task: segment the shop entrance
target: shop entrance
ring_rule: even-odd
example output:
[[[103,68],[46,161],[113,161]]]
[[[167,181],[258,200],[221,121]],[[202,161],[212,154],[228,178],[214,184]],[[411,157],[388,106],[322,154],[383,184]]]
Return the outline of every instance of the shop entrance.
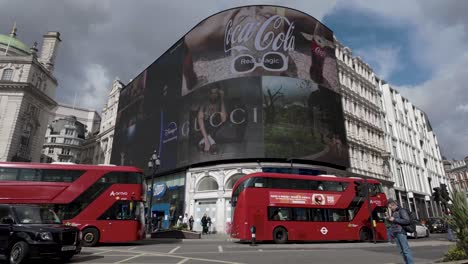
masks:
[[[211,228],[208,230],[211,232],[216,232],[215,226],[216,222],[217,208],[216,200],[199,200],[195,201],[196,206],[195,207],[195,217],[194,230],[196,231],[200,231],[201,233],[202,229],[201,220],[204,215],[205,214],[211,218],[211,223],[212,221]]]
[[[169,227],[169,204],[165,203],[160,203],[162,204],[156,204],[152,206],[152,221],[153,230],[159,229],[158,230],[168,229]]]

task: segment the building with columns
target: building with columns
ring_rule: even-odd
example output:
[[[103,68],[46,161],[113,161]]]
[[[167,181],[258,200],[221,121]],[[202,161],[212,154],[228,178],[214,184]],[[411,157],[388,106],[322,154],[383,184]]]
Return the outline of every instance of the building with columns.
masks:
[[[437,139],[430,125],[427,115],[374,74],[370,66],[358,57],[353,57],[350,49],[335,39],[340,84],[349,150],[350,160],[349,176],[371,177],[381,181],[387,196],[398,199],[402,205],[417,213],[418,217],[423,218],[440,214],[436,209],[441,207],[431,201],[432,188],[437,187],[442,183],[447,183],[447,179],[442,168],[442,161]]]
[[[58,104],[54,101],[57,85],[57,81],[53,73],[57,52],[61,41],[59,32],[47,32],[43,37],[42,47],[38,55],[37,42],[30,47],[17,38],[16,24],[9,35],[0,35],[0,161],[32,161],[39,162],[45,133],[53,110]]]
[[[101,113],[102,119],[100,128],[99,133],[96,137],[96,147],[94,150],[94,164],[110,164],[110,159],[112,148],[114,133],[116,119],[118,108],[120,92],[124,85],[120,80],[117,79],[113,81],[111,90],[109,94],[108,100]]]
[[[389,194],[389,190],[393,185],[393,181],[389,172],[385,170],[383,165],[385,149],[383,125],[384,115],[382,111],[381,104],[382,93],[378,88],[375,74],[368,64],[358,57],[353,57],[352,51],[335,39],[336,46],[335,53],[338,63],[338,70],[346,130],[350,160],[350,168],[347,169],[351,176],[376,178],[382,182],[385,191]]]
[[[416,212],[417,217],[421,219],[441,215],[441,209],[440,205],[435,203],[432,198],[432,189],[441,185],[449,183],[444,171],[441,154],[437,138],[433,131],[427,115],[423,111],[419,109],[383,80],[377,80],[379,88],[382,94],[382,107],[385,117],[384,121],[385,133],[385,141],[387,152],[387,163],[390,169],[394,183],[393,192],[389,193],[390,197],[396,198],[401,204],[412,211]]]
[[[444,160],[444,169],[450,181],[450,186],[453,191],[464,192],[468,200],[468,157],[466,157],[462,160]]]

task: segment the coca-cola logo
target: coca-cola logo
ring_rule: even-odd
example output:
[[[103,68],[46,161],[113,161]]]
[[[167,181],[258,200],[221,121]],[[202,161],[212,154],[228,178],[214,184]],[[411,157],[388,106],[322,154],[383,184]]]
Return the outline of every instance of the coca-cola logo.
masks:
[[[327,54],[326,53],[323,49],[319,47],[315,47],[314,49],[314,53],[321,57],[326,57]]]
[[[289,21],[287,18],[279,15],[275,15],[262,22],[250,22],[240,25],[235,25],[232,19],[228,22],[225,30],[224,47],[225,52],[228,52],[232,50],[241,51],[250,51],[250,48],[245,44],[253,38],[254,40],[254,48],[258,51],[263,51],[269,49],[275,51],[281,50],[285,52],[294,50],[295,40],[293,33],[295,27],[294,22]],[[285,31],[284,28],[288,28]]]

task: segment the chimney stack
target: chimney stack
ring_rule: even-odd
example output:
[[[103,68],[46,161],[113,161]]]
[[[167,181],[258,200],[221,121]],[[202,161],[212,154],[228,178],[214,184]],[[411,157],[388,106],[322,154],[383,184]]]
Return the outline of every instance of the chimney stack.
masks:
[[[43,42],[41,50],[41,54],[39,58],[39,61],[43,64],[45,68],[51,72],[53,72],[55,61],[56,56],[58,49],[59,44],[61,41],[59,32],[55,32],[49,31],[43,37]]]

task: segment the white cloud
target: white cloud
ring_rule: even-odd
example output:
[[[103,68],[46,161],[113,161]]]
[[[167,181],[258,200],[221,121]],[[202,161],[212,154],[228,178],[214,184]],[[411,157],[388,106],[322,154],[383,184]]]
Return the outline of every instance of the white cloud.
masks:
[[[461,104],[457,106],[456,109],[458,111],[464,112],[468,112],[468,104]]]
[[[379,46],[365,49],[359,49],[354,52],[358,55],[362,57],[365,62],[370,64],[373,68],[374,72],[382,78],[387,79],[397,70],[400,63],[400,53],[401,47],[385,46]]]
[[[104,105],[106,101],[111,85],[111,79],[105,67],[101,65],[95,64],[91,64],[86,66],[85,71],[85,76],[86,80],[81,87],[81,91],[76,91],[78,94],[77,98],[81,101],[79,102],[82,107],[89,108],[99,111]],[[97,110],[96,107],[100,107]]]

